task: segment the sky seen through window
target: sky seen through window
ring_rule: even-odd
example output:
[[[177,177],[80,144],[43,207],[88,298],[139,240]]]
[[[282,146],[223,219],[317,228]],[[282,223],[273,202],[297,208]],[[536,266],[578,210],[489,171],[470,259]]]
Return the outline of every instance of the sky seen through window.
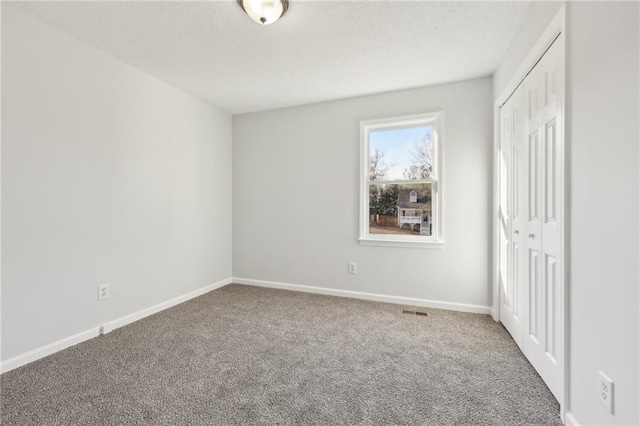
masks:
[[[374,131],[369,134],[370,153],[373,153],[377,149],[384,151],[384,162],[389,168],[383,180],[405,180],[403,173],[414,161],[411,153],[415,144],[423,142],[425,139],[432,140],[433,126],[422,126],[416,127],[398,129]]]

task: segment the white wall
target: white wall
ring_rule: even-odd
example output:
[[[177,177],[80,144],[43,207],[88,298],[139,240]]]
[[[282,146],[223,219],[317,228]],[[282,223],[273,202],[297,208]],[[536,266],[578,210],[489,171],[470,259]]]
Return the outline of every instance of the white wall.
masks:
[[[567,146],[570,165],[570,262],[569,281],[570,313],[570,381],[568,410],[581,425],[607,424],[631,425],[640,423],[638,403],[640,399],[639,292],[639,182],[639,57],[638,2],[567,2]],[[522,28],[494,76],[494,97],[499,94],[562,4],[541,2],[533,4]],[[605,372],[614,382],[614,416],[609,415],[598,399],[598,370]]]
[[[640,374],[639,327],[639,210],[639,89],[639,43],[638,2],[604,3],[570,2],[568,6],[568,128],[570,140],[571,176],[571,392],[570,409],[581,424],[640,424],[639,404],[640,392],[638,379]],[[597,370],[603,370],[615,383],[615,416],[610,416],[598,403]]]
[[[3,4],[2,21],[2,361],[50,343],[231,276],[231,116],[12,10]],[[98,303],[96,285],[110,283],[111,298]]]
[[[506,87],[533,46],[564,3],[560,1],[534,1],[531,5],[529,11],[516,35],[514,37],[493,76],[493,89],[494,99],[498,97]]]
[[[233,116],[233,139],[234,277],[307,285],[335,289],[485,306],[490,303],[489,281],[491,161],[492,133],[491,78],[483,78],[463,82],[250,114]],[[359,156],[359,121],[435,111],[444,111],[444,237],[446,241],[443,250],[360,246],[358,242]],[[358,275],[347,275],[347,262],[357,262]]]

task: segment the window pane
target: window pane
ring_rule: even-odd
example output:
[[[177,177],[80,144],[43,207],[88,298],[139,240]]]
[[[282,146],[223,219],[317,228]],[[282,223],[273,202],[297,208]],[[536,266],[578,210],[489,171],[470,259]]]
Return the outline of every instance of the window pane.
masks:
[[[432,236],[432,204],[431,183],[423,184],[404,184],[400,185],[390,184],[377,184],[369,186],[369,234],[409,235],[422,236]]]
[[[370,181],[422,179],[430,178],[433,167],[433,126],[428,126],[371,131],[369,135],[370,169]]]

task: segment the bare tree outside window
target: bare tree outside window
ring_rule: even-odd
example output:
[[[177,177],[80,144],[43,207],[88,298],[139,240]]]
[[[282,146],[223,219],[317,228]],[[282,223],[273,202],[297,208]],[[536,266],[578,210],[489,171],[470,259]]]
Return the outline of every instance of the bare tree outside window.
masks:
[[[410,180],[431,178],[433,169],[433,146],[432,133],[426,132],[420,141],[414,141],[413,145],[410,150],[412,160],[412,164],[404,170],[403,174],[404,178]]]
[[[381,181],[385,179],[387,173],[392,166],[391,164],[388,164],[385,158],[385,151],[379,148],[376,148],[371,152],[370,157],[369,173],[371,181]]]

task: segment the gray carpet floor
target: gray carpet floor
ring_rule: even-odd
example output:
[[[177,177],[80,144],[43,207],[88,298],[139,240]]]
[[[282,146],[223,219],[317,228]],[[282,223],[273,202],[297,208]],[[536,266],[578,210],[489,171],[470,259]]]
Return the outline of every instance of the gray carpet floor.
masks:
[[[405,315],[398,305],[245,286],[230,285],[0,376],[2,425],[241,425],[263,424],[274,425],[356,425],[561,425],[558,404],[505,330],[488,316],[427,309],[428,316]]]

